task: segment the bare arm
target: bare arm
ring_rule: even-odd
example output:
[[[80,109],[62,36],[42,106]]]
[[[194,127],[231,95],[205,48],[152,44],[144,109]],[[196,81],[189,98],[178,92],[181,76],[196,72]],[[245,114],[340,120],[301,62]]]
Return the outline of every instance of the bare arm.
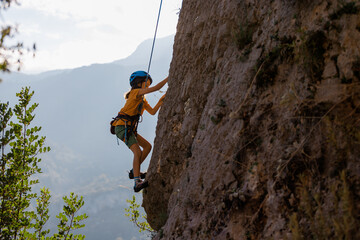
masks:
[[[163,100],[165,96],[165,93],[160,99],[158,103],[156,104],[154,108],[153,107],[152,109],[150,105],[145,105],[145,110],[147,110],[151,115],[155,115],[163,103]]]
[[[165,79],[156,85],[152,87],[148,88],[143,88],[139,90],[138,95],[139,96],[153,92],[154,92],[161,89],[167,82],[168,81],[168,77],[165,78]]]

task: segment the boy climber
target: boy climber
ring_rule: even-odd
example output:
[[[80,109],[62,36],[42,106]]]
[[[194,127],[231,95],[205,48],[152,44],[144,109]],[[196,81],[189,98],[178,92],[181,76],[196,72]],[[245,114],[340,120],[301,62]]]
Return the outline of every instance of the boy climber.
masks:
[[[162,105],[165,94],[164,94],[154,108],[149,105],[144,95],[161,89],[168,81],[168,77],[153,87],[149,87],[152,83],[152,79],[148,73],[144,71],[136,71],[130,75],[130,82],[131,90],[125,94],[126,103],[120,111],[112,124],[115,128],[115,135],[126,144],[134,154],[133,163],[133,168],[129,173],[129,178],[134,180],[134,191],[138,192],[142,189],[148,186],[147,180],[142,181],[145,177],[147,173],[140,173],[140,166],[150,152],[152,147],[150,143],[139,134],[137,132],[137,126],[140,118],[145,110],[154,116]]]

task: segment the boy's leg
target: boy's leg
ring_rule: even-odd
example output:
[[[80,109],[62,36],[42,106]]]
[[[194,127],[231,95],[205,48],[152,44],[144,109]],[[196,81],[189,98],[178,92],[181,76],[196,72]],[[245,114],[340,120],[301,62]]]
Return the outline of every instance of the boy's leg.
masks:
[[[137,136],[138,144],[143,148],[142,153],[140,159],[140,164],[144,161],[150,152],[152,148],[151,144],[144,138],[139,134],[137,134]]]
[[[133,166],[134,178],[134,191],[137,192],[141,191],[144,188],[148,187],[148,183],[145,179],[145,181],[140,180],[140,161],[142,153],[142,152],[139,145],[137,144],[133,144],[130,148],[134,154]]]
[[[140,173],[140,167],[141,161],[140,161],[142,154],[142,152],[138,144],[133,144],[130,148],[134,155],[133,163],[133,167],[134,177],[139,177]]]

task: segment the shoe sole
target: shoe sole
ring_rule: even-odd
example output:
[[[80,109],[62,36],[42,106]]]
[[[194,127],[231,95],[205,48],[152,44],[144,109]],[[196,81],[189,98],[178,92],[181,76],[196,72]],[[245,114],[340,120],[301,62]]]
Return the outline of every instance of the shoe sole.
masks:
[[[149,185],[147,181],[145,181],[140,185],[142,186],[137,187],[139,188],[134,187],[134,191],[137,192],[138,192],[147,187],[149,186],[147,185]]]

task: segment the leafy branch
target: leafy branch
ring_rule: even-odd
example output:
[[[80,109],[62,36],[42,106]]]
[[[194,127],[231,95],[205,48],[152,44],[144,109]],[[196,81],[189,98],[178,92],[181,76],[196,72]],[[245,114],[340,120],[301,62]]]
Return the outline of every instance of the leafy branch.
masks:
[[[84,224],[80,224],[81,221],[86,219],[89,217],[85,213],[81,215],[76,216],[77,213],[84,204],[83,197],[79,197],[72,192],[69,198],[66,196],[62,198],[66,204],[63,208],[63,212],[56,216],[60,221],[58,225],[58,234],[54,234],[55,239],[62,239],[66,240],[75,239],[85,239],[85,236],[80,234],[76,236],[69,231],[82,228],[86,225]]]
[[[36,46],[34,43],[32,47],[33,48],[25,47],[22,42],[18,42],[14,44],[9,44],[9,39],[13,39],[18,33],[17,26],[11,25],[2,25],[0,29],[0,71],[5,72],[11,72],[12,66],[17,65],[18,72],[21,68],[22,62],[22,57],[25,52],[33,52],[35,56]],[[5,11],[10,8],[13,3],[19,5],[18,0],[0,0],[0,15],[1,11]]]
[[[136,199],[134,195],[133,196],[131,200],[125,200],[130,204],[129,208],[125,208],[126,213],[125,216],[129,217],[131,222],[132,222],[139,228],[139,232],[147,231],[148,232],[152,234],[156,233],[155,232],[155,230],[153,230],[147,221],[146,215],[141,215],[139,209],[140,205],[136,203]],[[145,221],[141,221],[141,217],[143,220]]]

